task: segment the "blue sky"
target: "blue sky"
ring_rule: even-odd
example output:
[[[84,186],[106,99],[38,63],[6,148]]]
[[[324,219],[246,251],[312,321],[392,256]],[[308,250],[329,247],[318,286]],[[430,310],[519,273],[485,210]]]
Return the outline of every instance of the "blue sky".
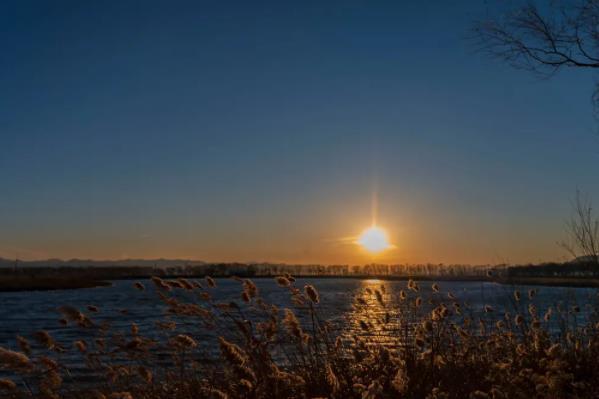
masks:
[[[216,260],[346,263],[383,262],[522,262],[559,259],[565,255],[555,243],[564,237],[563,225],[569,214],[569,202],[578,188],[597,198],[599,191],[594,182],[599,161],[599,139],[590,101],[596,77],[586,72],[568,70],[547,81],[476,54],[466,37],[472,21],[497,10],[482,2],[362,2],[154,2],[6,1],[0,7],[0,256],[28,258],[60,257],[64,258],[181,257]],[[378,223],[386,228],[396,248],[375,259],[348,241],[370,223],[372,190],[376,185],[379,199]]]

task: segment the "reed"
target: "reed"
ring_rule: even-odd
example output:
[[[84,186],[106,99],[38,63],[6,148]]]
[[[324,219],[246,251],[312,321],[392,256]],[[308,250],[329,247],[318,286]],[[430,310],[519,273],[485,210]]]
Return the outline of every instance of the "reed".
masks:
[[[156,277],[152,279],[165,311],[153,332],[143,335],[137,323],[123,330],[93,320],[102,308],[91,305],[84,310],[65,305],[59,309],[69,328],[81,335],[73,343],[57,342],[48,332],[40,331],[30,337],[16,336],[15,345],[19,350],[0,348],[0,366],[11,378],[0,379],[0,396],[10,398],[119,398],[123,399],[262,398],[422,398],[433,399],[466,398],[594,398],[599,379],[599,322],[597,308],[591,309],[582,324],[579,304],[542,309],[536,302],[536,289],[522,295],[517,290],[506,296],[506,302],[514,303],[511,312],[485,304],[478,312],[437,283],[432,283],[429,295],[415,280],[409,280],[404,290],[392,291],[384,287],[363,289],[355,297],[353,318],[361,333],[344,334],[321,314],[322,298],[315,286],[296,287],[292,275],[275,277],[278,288],[290,296],[293,307],[281,309],[263,299],[257,286],[249,279],[237,279],[241,301],[224,303],[214,300],[212,292],[219,289],[216,280],[207,277],[204,283],[187,279],[167,280]],[[92,386],[78,384],[63,360],[66,351],[71,357],[78,356],[87,369],[98,378]],[[152,295],[140,282],[133,284],[139,295]]]

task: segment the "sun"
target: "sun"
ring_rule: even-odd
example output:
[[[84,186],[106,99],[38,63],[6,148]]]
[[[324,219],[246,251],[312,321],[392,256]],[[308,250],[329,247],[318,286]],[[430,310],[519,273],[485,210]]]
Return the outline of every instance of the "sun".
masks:
[[[362,232],[357,241],[358,244],[368,251],[374,253],[378,253],[393,247],[390,243],[386,232],[381,228],[374,225],[367,229]]]

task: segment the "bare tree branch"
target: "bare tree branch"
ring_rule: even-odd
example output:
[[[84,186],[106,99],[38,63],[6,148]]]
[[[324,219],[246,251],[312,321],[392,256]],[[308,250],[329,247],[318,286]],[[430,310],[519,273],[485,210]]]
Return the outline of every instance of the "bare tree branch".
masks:
[[[477,50],[504,61],[515,68],[527,70],[545,77],[550,77],[563,67],[587,69],[599,68],[599,0],[572,0],[564,2],[553,1],[541,12],[536,6],[529,4],[493,19],[479,21],[474,24],[472,37]],[[597,85],[593,94],[592,99],[596,115],[599,119],[599,85]]]
[[[596,26],[599,21],[599,0],[583,0],[581,5],[560,10],[559,17],[555,18],[542,15],[534,5],[527,5],[508,14],[502,18],[477,22],[474,26],[473,32],[478,49],[498,58],[505,60],[513,66],[541,73],[553,73],[555,69],[563,66],[585,68],[599,68],[599,33]]]
[[[589,198],[581,195],[580,191],[577,191],[576,198],[572,205],[573,214],[571,218],[566,224],[566,229],[569,235],[569,242],[562,242],[561,246],[576,259],[580,259],[589,262],[597,263],[599,260],[599,219],[595,218],[593,214],[592,204]]]

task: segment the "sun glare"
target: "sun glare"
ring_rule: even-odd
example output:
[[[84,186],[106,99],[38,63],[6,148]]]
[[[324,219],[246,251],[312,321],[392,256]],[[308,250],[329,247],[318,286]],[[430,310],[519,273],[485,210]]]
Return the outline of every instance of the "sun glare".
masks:
[[[376,226],[372,226],[365,230],[358,238],[357,243],[365,249],[370,252],[375,253],[381,252],[392,247],[390,243],[387,235],[385,231],[381,228]]]

